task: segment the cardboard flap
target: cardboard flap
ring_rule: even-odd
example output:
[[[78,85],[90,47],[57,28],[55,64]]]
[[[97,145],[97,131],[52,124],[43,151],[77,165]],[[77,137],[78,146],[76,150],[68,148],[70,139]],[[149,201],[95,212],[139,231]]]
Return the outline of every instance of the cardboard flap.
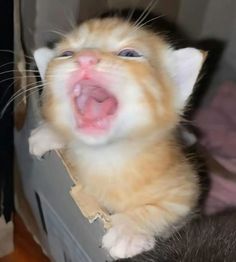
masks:
[[[104,228],[108,228],[111,226],[110,223],[110,218],[108,213],[101,207],[96,199],[92,196],[85,192],[84,192],[83,188],[78,179],[78,177],[74,170],[72,165],[69,161],[65,156],[65,152],[62,150],[57,150],[57,153],[61,160],[68,174],[74,183],[76,185],[71,188],[70,194],[82,213],[89,221],[91,223],[95,221],[95,220],[99,218],[103,222]]]
[[[82,186],[78,184],[71,188],[70,194],[80,209],[83,215],[88,219],[90,223],[93,223],[97,218],[101,219],[103,223],[105,228],[109,228],[111,226],[110,224],[110,220],[109,216],[100,206],[96,199],[83,191]]]

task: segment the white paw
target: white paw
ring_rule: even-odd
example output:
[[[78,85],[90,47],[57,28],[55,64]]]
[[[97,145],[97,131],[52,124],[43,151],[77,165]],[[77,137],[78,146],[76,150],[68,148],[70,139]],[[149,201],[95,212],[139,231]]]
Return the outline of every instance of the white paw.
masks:
[[[28,141],[29,143],[29,148],[30,154],[31,154],[39,158],[40,158],[47,152],[51,150],[59,149],[64,147],[64,144],[62,140],[58,136],[58,135],[53,132],[47,125],[48,124],[44,124],[42,125],[41,125],[37,128],[33,130],[32,131]]]
[[[116,225],[109,229],[108,231],[104,236],[102,241],[103,247],[107,249],[111,256],[116,259],[122,258],[126,258],[134,256],[145,251],[147,251],[153,248],[155,243],[155,240],[153,236],[151,236],[135,231],[130,224],[119,224],[121,225]]]

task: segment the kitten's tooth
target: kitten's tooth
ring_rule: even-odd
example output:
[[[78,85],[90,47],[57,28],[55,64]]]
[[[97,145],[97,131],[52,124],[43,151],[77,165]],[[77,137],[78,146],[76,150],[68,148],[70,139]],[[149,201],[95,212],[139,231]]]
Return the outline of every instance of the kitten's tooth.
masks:
[[[79,118],[77,119],[79,126],[82,126],[83,122],[82,119]]]
[[[78,109],[79,109],[82,114],[84,113],[85,107],[87,101],[87,97],[83,95],[79,95],[81,96],[77,97],[77,101],[76,99]]]
[[[105,119],[103,121],[103,128],[108,128],[109,126],[109,120]]]
[[[100,119],[96,121],[96,126],[99,128],[107,128],[107,125],[108,123],[106,119]]]
[[[101,120],[100,119],[96,121],[96,125],[99,129],[101,126]]]
[[[95,122],[96,124],[97,129],[98,128],[102,128],[102,121],[103,120],[99,119]]]
[[[73,91],[74,96],[79,96],[81,92],[81,88],[80,84],[76,84]]]

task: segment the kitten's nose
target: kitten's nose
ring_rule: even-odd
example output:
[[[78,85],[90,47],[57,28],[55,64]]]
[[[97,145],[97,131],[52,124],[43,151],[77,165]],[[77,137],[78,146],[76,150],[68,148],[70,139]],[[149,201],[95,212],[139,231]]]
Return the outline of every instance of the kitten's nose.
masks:
[[[77,57],[77,62],[78,62],[80,66],[85,66],[85,67],[97,64],[99,61],[100,60],[97,53],[93,51],[83,51],[82,53],[81,51]]]

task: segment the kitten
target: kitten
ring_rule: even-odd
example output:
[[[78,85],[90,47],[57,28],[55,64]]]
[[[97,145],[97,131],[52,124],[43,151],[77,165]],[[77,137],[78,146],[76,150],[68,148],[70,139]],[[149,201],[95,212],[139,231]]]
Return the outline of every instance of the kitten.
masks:
[[[42,111],[44,122],[34,131],[29,139],[30,152],[39,157],[49,150],[63,148],[67,148],[67,156],[73,164],[85,192],[94,196],[111,215],[112,226],[103,237],[102,243],[113,258],[126,258],[154,248],[155,236],[170,236],[172,229],[182,225],[195,207],[199,196],[199,183],[195,170],[185,158],[175,136],[175,131],[180,119],[181,113],[191,93],[204,60],[204,53],[193,48],[175,50],[161,37],[142,27],[138,27],[120,18],[99,18],[85,22],[59,42],[53,50],[43,48],[35,51],[35,58],[41,75],[45,83],[43,94]]]
[[[193,220],[184,227],[178,232],[174,233],[169,239],[156,239],[156,247],[150,251],[136,256],[130,259],[123,259],[122,262],[173,262],[203,262],[218,261],[231,262],[236,261],[236,210],[230,210],[207,217],[204,217]]]

